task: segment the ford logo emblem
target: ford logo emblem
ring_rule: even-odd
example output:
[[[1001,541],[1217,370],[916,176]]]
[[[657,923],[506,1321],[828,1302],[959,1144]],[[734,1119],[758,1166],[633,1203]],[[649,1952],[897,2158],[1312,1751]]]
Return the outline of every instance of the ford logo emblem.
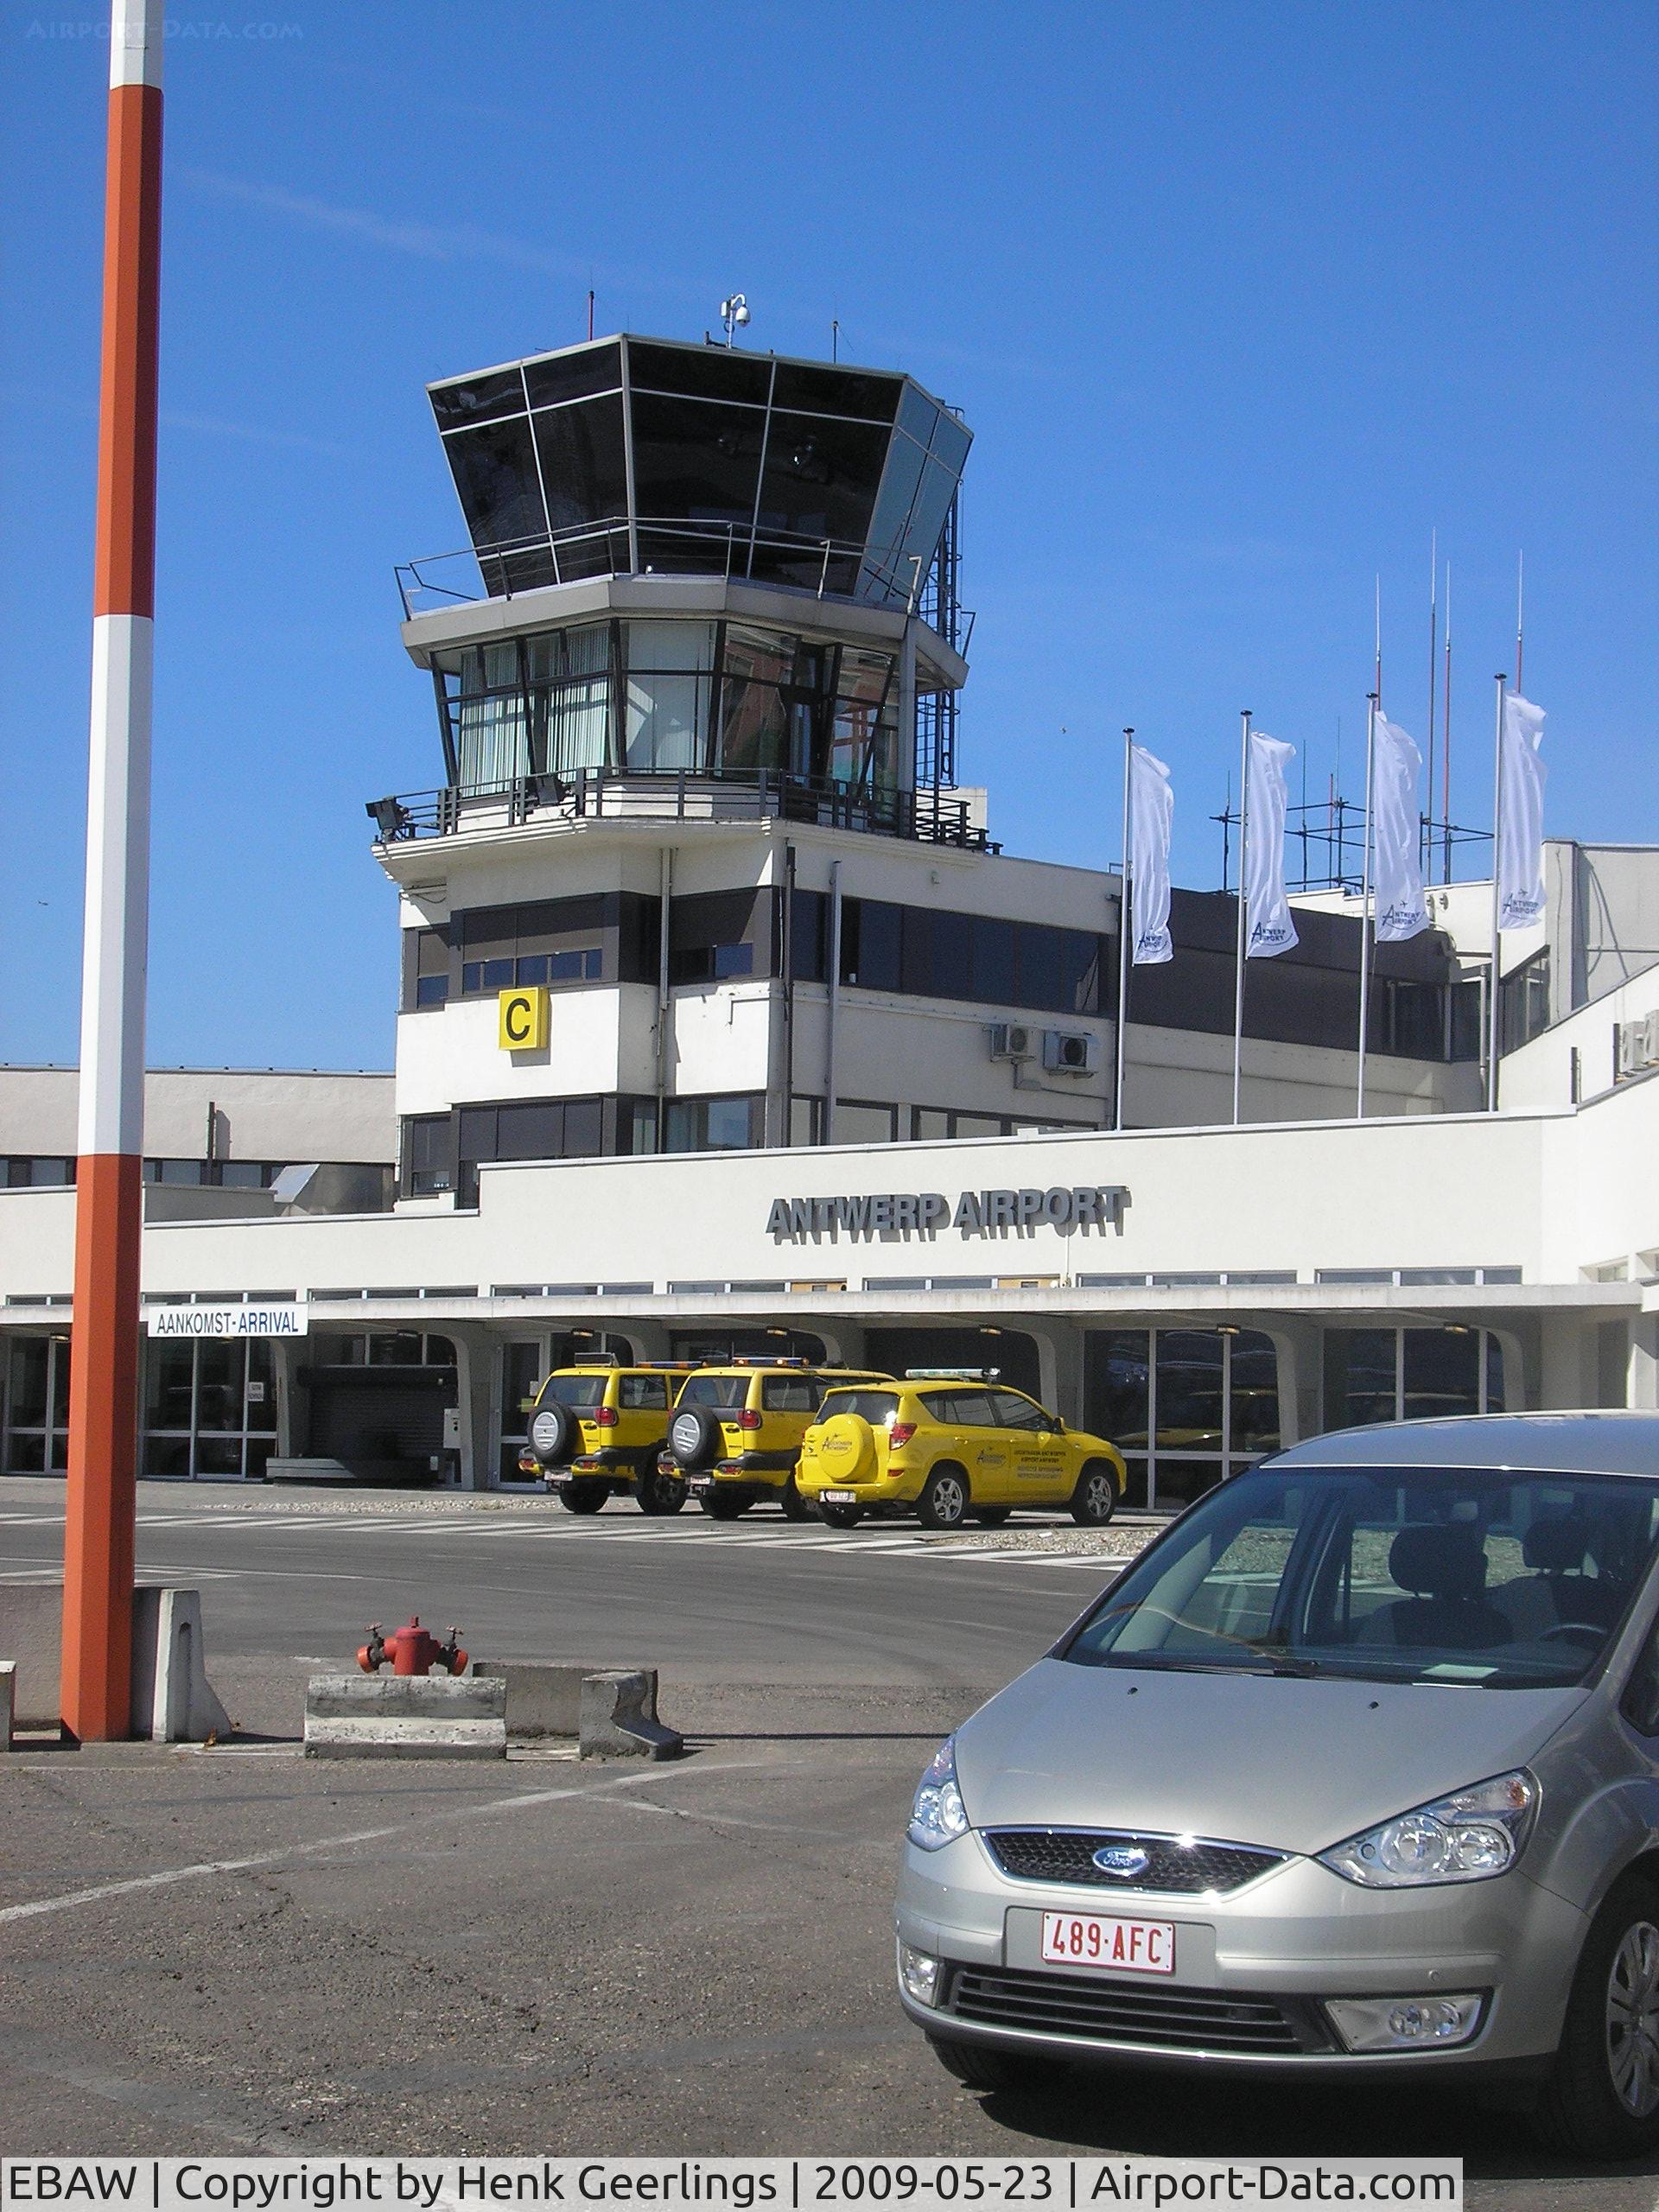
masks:
[[[1150,1855],[1144,1848],[1131,1845],[1109,1845],[1097,1849],[1092,1855],[1094,1866],[1103,1872],[1120,1878],[1129,1879],[1144,1872],[1150,1863]]]

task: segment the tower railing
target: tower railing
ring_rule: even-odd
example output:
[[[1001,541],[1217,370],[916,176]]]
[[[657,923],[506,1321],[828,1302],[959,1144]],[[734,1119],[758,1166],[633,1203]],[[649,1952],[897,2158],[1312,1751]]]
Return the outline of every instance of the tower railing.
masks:
[[[396,564],[395,575],[405,620],[448,606],[518,596],[527,592],[594,579],[642,575],[720,576],[886,606],[903,605],[908,613],[920,613],[932,583],[918,561],[881,552],[865,543],[712,521],[619,516],[558,532],[462,548]]]
[[[376,825],[376,842],[386,845],[469,832],[519,829],[535,818],[551,823],[584,820],[780,821],[878,834],[977,851],[997,852],[968,802],[931,789],[916,791],[859,786],[779,771],[721,772],[691,769],[646,772],[592,766],[563,774],[531,772],[480,785],[455,785],[368,801],[365,809]]]

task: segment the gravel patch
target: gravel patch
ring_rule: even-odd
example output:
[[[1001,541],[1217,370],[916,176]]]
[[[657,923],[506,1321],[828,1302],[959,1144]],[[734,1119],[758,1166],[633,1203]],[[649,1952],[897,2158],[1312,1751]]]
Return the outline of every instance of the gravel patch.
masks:
[[[925,1541],[946,1549],[1098,1557],[1108,1560],[1125,1562],[1136,1557],[1158,1532],[1154,1526],[1123,1526],[1093,1531],[1077,1528],[1010,1527],[975,1535],[938,1535]]]

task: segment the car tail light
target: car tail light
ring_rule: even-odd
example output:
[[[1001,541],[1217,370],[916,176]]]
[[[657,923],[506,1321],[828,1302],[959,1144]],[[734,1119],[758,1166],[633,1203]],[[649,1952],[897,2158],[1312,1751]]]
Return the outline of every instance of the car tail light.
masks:
[[[761,1414],[756,1408],[744,1408],[739,1414],[737,1426],[743,1431],[758,1431],[761,1426]]]
[[[916,1423],[894,1421],[889,1428],[889,1443],[891,1447],[898,1448],[907,1445],[915,1433]]]
[[[608,1406],[602,1405],[597,1408],[594,1417],[595,1425],[601,1428],[613,1428],[618,1425],[618,1415],[615,1409]]]

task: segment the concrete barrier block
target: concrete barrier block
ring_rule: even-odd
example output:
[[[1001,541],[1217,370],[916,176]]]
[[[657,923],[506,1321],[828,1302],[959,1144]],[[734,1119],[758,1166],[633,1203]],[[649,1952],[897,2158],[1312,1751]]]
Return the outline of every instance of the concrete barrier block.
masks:
[[[506,1729],[513,1739],[579,1736],[581,1688],[587,1669],[580,1666],[548,1663],[474,1660],[470,1669],[474,1677],[500,1680],[505,1685]]]
[[[505,1684],[499,1679],[438,1675],[420,1677],[356,1675],[314,1676],[307,1687],[303,1749],[306,1757],[352,1758],[505,1758],[506,1747]]]
[[[61,1575],[0,1585],[0,1649],[14,1664],[14,1726],[22,1728],[55,1728],[60,1723],[60,1663],[62,1603]]]
[[[207,1678],[200,1597],[195,1590],[166,1586],[141,1586],[134,1591],[131,1694],[131,1723],[134,1737],[161,1742],[201,1742],[227,1736],[232,1729],[227,1713]]]
[[[582,1758],[642,1758],[664,1761],[681,1755],[684,1741],[679,1732],[661,1724],[657,1718],[658,1674],[656,1669],[602,1671],[587,1675],[581,1684],[579,1750]]]
[[[11,1661],[0,1662],[0,1753],[9,1752],[12,1749],[16,1662]]]

